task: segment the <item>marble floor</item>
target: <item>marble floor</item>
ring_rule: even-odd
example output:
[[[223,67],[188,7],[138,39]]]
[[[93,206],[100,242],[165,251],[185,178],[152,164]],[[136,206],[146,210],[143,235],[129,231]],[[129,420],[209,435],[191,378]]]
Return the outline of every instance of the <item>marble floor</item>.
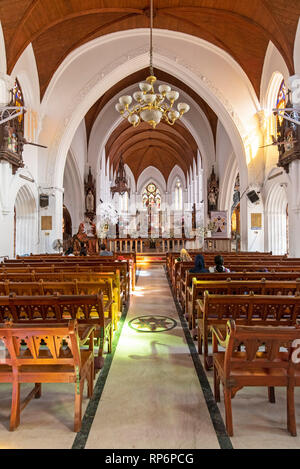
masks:
[[[172,449],[267,448],[300,448],[300,437],[291,437],[286,431],[286,402],[284,389],[276,389],[276,404],[269,404],[266,390],[262,388],[247,388],[240,391],[233,401],[233,415],[235,436],[229,439],[224,429],[224,407],[222,402],[216,405],[212,396],[212,372],[204,373],[196,348],[188,333],[185,322],[178,314],[168,283],[163,266],[153,264],[149,266],[141,266],[136,290],[132,294],[129,310],[123,326],[116,335],[113,355],[108,357],[104,368],[95,384],[95,394],[89,405],[85,397],[83,404],[84,417],[82,430],[77,436],[72,432],[73,419],[74,385],[56,384],[43,385],[43,398],[31,401],[22,413],[20,427],[14,432],[8,432],[10,407],[11,387],[0,383],[0,448],[52,448],[123,449]],[[298,427],[300,435],[300,388],[295,395]],[[32,385],[22,385],[22,392],[25,396]],[[149,331],[151,326],[160,332]]]

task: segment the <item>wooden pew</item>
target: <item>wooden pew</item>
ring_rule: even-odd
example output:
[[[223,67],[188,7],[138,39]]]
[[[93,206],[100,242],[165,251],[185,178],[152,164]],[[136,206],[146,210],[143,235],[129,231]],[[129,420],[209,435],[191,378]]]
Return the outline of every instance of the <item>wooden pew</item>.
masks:
[[[91,398],[93,394],[94,364],[93,350],[94,326],[89,326],[84,333],[85,340],[89,342],[89,350],[83,350],[79,348],[80,342],[78,332],[78,323],[73,320],[63,324],[15,324],[9,323],[0,325],[0,341],[6,346],[0,365],[0,383],[12,383],[12,399],[10,421],[10,431],[16,430],[20,423],[20,413],[33,397],[40,398],[42,394],[42,383],[74,383],[75,393],[74,431],[78,432],[81,427],[82,411],[82,402],[84,382],[86,380],[88,384],[88,397]],[[23,403],[20,403],[20,383],[35,383],[34,387]]]
[[[105,317],[102,292],[97,295],[55,295],[33,296],[17,296],[13,294],[9,296],[0,296],[0,324],[10,320],[16,323],[26,324],[49,323],[65,323],[71,319],[78,321],[79,325],[91,326],[95,326],[95,338],[99,347],[97,363],[97,367],[101,368],[104,342],[108,341],[108,354],[111,350],[113,334],[113,325],[111,315]]]
[[[97,273],[108,272],[114,272],[119,273],[119,285],[122,297],[125,303],[129,300],[130,292],[130,277],[127,263],[118,262],[112,264],[108,263],[99,265],[89,266],[71,265],[73,264],[63,265],[59,265],[43,266],[35,265],[33,270],[30,266],[26,267],[12,267],[0,270],[0,278],[5,279],[10,279],[12,274],[19,274],[32,273],[33,272],[38,274],[42,273],[46,274],[64,272],[64,273],[85,272],[93,272]]]
[[[117,329],[118,317],[121,313],[119,309],[120,305],[118,300],[118,296],[114,297],[113,283],[111,278],[101,279],[94,281],[80,281],[77,279],[70,281],[61,281],[57,282],[45,281],[41,279],[37,282],[14,282],[10,281],[0,282],[0,296],[7,296],[12,293],[18,296],[55,295],[53,294],[66,295],[96,295],[102,293],[103,296],[104,310],[105,317],[111,317],[114,325],[114,329]]]
[[[103,258],[97,258],[94,260],[82,260],[83,258],[64,257],[59,260],[40,261],[38,260],[30,262],[19,262],[11,260],[7,263],[1,265],[0,272],[15,272],[24,273],[32,271],[33,269],[37,272],[55,272],[63,270],[66,271],[84,271],[88,270],[99,271],[111,270],[114,271],[118,269],[120,272],[120,276],[122,287],[124,283],[124,293],[127,301],[129,299],[130,289],[134,290],[135,286],[135,276],[136,272],[135,268],[135,264],[132,259],[128,258],[121,261],[117,261],[111,258],[107,258],[103,256]]]
[[[280,282],[283,281],[300,281],[300,277],[299,273],[295,272],[250,272],[220,273],[204,273],[198,274],[190,273],[186,269],[185,274],[185,279],[181,281],[179,296],[179,300],[182,308],[187,315],[187,310],[186,306],[188,302],[192,292],[192,279],[194,278],[198,281],[225,281],[229,280],[236,281],[258,281],[263,280]]]
[[[233,437],[233,425],[231,400],[239,390],[246,386],[264,386],[268,388],[269,402],[275,402],[273,392],[275,386],[284,386],[287,390],[287,427],[292,436],[296,436],[296,425],[294,403],[294,379],[296,366],[292,363],[291,354],[294,341],[300,340],[300,329],[296,327],[245,326],[237,325],[234,320],[229,320],[227,324],[226,337],[216,326],[212,326],[213,342],[214,386],[215,401],[220,402],[220,382],[223,384],[227,434]],[[218,344],[225,348],[225,352],[218,350]],[[242,344],[243,351],[240,350]]]
[[[196,301],[201,298],[203,298],[204,292],[207,291],[211,294],[218,295],[240,295],[253,293],[257,295],[300,295],[300,279],[293,281],[278,281],[266,280],[265,278],[256,280],[234,280],[228,279],[219,281],[218,276],[213,280],[198,281],[195,277],[192,281],[192,287],[188,289],[187,303],[186,306],[188,318],[189,328],[193,330],[196,326],[197,311],[196,310]]]
[[[285,326],[291,326],[295,325],[297,320],[300,316],[300,296],[254,295],[211,295],[205,291],[203,300],[197,300],[198,326],[198,352],[202,355],[202,345],[203,343],[204,363],[205,369],[209,370],[212,364],[208,354],[208,337],[211,326],[221,327],[225,327],[228,320],[233,319],[238,325]]]
[[[111,280],[112,284],[114,301],[118,306],[118,312],[122,312],[122,302],[125,303],[125,296],[120,284],[120,276],[118,271],[114,272],[95,272],[91,271],[77,272],[67,272],[63,271],[57,272],[37,272],[33,271],[27,274],[18,272],[16,273],[11,272],[3,275],[0,274],[0,281],[21,282],[37,282],[42,280],[49,282],[72,282],[76,280],[81,281],[101,282],[105,280]],[[1,294],[6,294],[4,289]]]

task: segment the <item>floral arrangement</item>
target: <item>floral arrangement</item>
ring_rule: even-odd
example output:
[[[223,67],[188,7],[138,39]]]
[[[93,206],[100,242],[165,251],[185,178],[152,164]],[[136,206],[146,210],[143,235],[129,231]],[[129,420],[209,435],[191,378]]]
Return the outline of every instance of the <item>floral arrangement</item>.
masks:
[[[204,226],[199,227],[191,231],[190,235],[192,236],[201,237],[205,237],[207,236],[209,232],[214,232],[216,228],[216,224],[210,220],[209,221],[206,227]]]

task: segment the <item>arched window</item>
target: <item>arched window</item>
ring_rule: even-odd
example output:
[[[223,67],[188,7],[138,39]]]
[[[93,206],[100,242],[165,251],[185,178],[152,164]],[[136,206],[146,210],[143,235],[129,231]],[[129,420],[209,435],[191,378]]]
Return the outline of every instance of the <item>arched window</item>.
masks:
[[[182,210],[183,203],[182,190],[182,185],[180,180],[178,178],[175,185],[175,210]]]
[[[287,92],[286,85],[284,80],[282,80],[277,97],[276,106],[277,109],[283,109],[286,107],[287,97]],[[281,125],[283,120],[283,117],[278,113],[277,121],[279,125]]]
[[[144,209],[145,208],[152,207],[157,207],[155,208],[160,209],[161,205],[161,195],[159,190],[155,184],[151,182],[146,187],[142,195],[142,200]]]

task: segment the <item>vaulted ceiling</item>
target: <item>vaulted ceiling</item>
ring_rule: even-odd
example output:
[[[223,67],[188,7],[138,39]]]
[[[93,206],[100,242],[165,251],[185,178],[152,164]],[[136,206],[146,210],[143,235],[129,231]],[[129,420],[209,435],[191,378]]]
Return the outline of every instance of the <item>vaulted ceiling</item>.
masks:
[[[42,96],[54,72],[68,54],[77,47],[100,36],[117,31],[135,28],[149,28],[149,0],[0,0],[0,16],[7,50],[8,72],[10,74],[19,57],[29,43],[32,43],[37,62]],[[154,27],[184,32],[205,39],[229,53],[243,68],[259,96],[261,74],[267,46],[270,40],[275,44],[285,60],[291,74],[293,73],[293,46],[300,10],[300,0],[205,0],[154,0],[155,14]]]
[[[121,30],[149,27],[149,10],[150,0],[0,0],[0,18],[4,34],[7,56],[8,73],[10,74],[19,57],[28,45],[32,43],[37,65],[42,97],[54,73],[68,54],[78,47],[98,37]],[[191,0],[154,0],[154,28],[166,29],[186,33],[203,39],[221,48],[234,58],[247,75],[259,97],[262,70],[269,41],[272,41],[284,58],[290,73],[294,74],[293,61],[293,48],[300,11],[300,0]],[[186,174],[197,154],[197,146],[192,136],[182,124],[178,123],[172,127],[162,124],[154,130],[150,130],[145,123],[134,130],[127,122],[123,122],[109,138],[106,147],[106,153],[111,159],[111,163],[115,170],[121,153],[133,172],[136,179],[147,166],[154,165],[160,169],[166,180],[175,163],[179,165]],[[97,117],[105,105],[117,94],[127,87],[144,80],[149,73],[145,68],[125,78],[100,97],[85,117],[88,139]],[[200,106],[207,118],[215,139],[218,119],[214,112],[201,97],[178,79],[160,70],[155,70],[158,78],[185,92]]]
[[[188,130],[180,123],[170,126],[166,123],[162,123],[155,129],[150,128],[147,123],[141,123],[137,128],[133,128],[127,121],[123,121],[111,135],[106,145],[106,156],[110,159],[113,169],[117,169],[119,163],[120,155],[122,154],[124,162],[129,166],[136,180],[136,181],[144,169],[151,165],[156,167],[163,175],[166,181],[176,163],[183,171],[186,174],[197,156],[197,144]]]

